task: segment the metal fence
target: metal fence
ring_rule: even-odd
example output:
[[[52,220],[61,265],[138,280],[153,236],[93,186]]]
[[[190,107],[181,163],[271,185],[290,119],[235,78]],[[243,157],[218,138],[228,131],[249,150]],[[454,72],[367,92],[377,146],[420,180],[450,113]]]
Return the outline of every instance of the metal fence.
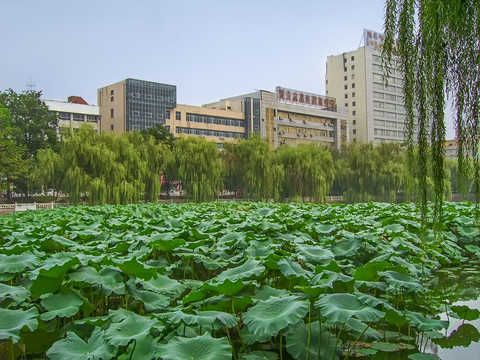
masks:
[[[54,202],[46,203],[39,203],[33,202],[35,203],[24,203],[4,204],[0,204],[0,214],[9,214],[17,212],[22,212],[30,210],[53,209],[58,206],[64,206]]]

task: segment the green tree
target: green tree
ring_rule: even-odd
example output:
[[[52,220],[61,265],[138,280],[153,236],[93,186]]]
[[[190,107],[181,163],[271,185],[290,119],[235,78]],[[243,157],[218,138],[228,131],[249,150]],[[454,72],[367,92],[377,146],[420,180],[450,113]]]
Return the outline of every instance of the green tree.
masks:
[[[317,146],[309,145],[301,145],[297,147],[283,146],[277,149],[276,153],[279,163],[283,166],[285,177],[283,189],[283,197],[292,198],[298,196],[303,198],[308,197],[312,198],[317,202],[323,202],[332,185],[334,178],[334,166],[331,153]]]
[[[173,151],[173,160],[170,165],[171,171],[171,177],[181,181],[183,189],[189,198],[195,202],[210,201],[214,199],[217,192],[221,190],[223,185],[223,165],[220,158],[218,149],[216,143],[193,137],[183,137],[175,140]]]
[[[435,200],[434,215],[438,226],[440,224],[445,178],[444,159],[445,123],[445,101],[447,94],[453,101],[457,112],[456,123],[459,142],[459,170],[463,175],[467,170],[466,159],[471,148],[476,155],[479,146],[480,132],[479,120],[480,104],[480,49],[478,45],[480,16],[480,3],[476,0],[386,0],[384,52],[386,63],[390,63],[393,57],[398,57],[400,70],[404,72],[404,91],[407,116],[407,133],[410,158],[414,156],[414,148],[418,146],[417,158],[410,163],[419,164],[418,180],[421,191],[422,217],[426,217],[428,194],[428,162],[432,163]],[[474,156],[474,166],[475,192],[478,201],[480,194],[479,188],[480,166],[478,156]],[[415,128],[418,124],[418,136],[415,136]]]
[[[0,184],[3,184],[10,201],[10,187],[12,183],[16,183],[17,180],[25,178],[28,173],[29,161],[25,159],[25,152],[24,148],[16,144],[15,140],[12,135],[11,116],[10,111],[1,104],[0,105]]]
[[[407,177],[405,165],[405,155],[401,148],[398,144],[381,144],[375,147],[372,143],[366,144],[360,144],[353,143],[348,146],[343,148],[339,154],[336,163],[337,170],[336,177],[336,186],[342,193],[346,201],[352,202],[379,201],[385,201],[392,202],[396,201],[398,193],[405,188]]]
[[[277,161],[274,153],[270,148],[267,142],[263,140],[257,135],[253,135],[252,138],[240,140],[238,144],[230,144],[225,147],[224,154],[224,159],[227,169],[228,184],[231,190],[241,189],[251,198],[255,200],[279,199],[280,195],[284,172],[282,166]]]
[[[11,124],[12,136],[17,145],[25,148],[25,156],[29,158],[35,156],[38,150],[45,148],[55,148],[57,144],[57,138],[56,129],[58,121],[55,115],[49,113],[48,108],[44,102],[40,99],[41,95],[41,91],[28,91],[20,93],[15,93],[12,88],[0,93],[0,104],[9,109],[11,114]]]
[[[158,144],[159,143],[163,143],[167,145],[170,149],[173,149],[174,141],[175,139],[173,135],[164,125],[160,124],[156,124],[156,125],[147,129],[141,131],[142,135],[146,137],[152,136]]]
[[[122,204],[139,202],[144,196],[147,201],[157,201],[160,189],[160,177],[165,168],[170,156],[170,151],[166,145],[156,144],[153,137],[146,138],[138,133],[126,133],[119,136],[109,133],[96,134],[90,126],[84,126],[65,140],[62,150],[60,154],[62,167],[65,174],[62,184],[63,191],[69,194],[72,203],[86,202],[90,204],[100,204],[107,203]],[[37,176],[42,179],[49,179],[48,166],[42,175]]]
[[[62,190],[63,182],[65,175],[65,169],[64,162],[62,158],[63,150],[58,153],[49,148],[45,149],[40,149],[37,153],[31,173],[30,178],[31,185],[36,188],[41,187],[48,189],[52,188],[56,192]]]

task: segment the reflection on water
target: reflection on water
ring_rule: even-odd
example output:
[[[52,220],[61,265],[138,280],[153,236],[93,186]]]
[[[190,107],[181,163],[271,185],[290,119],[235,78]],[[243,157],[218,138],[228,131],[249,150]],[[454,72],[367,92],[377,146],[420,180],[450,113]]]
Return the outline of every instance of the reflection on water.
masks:
[[[449,326],[444,335],[449,339],[429,340],[423,343],[426,353],[437,354],[443,360],[472,359],[480,359],[480,344],[479,339],[480,323],[480,319],[470,320],[465,320],[459,319],[449,316],[445,312],[440,314],[440,319],[449,321]],[[477,269],[449,269],[437,273],[437,277],[438,281],[435,285],[435,294],[441,301],[446,301],[452,306],[466,306],[471,309],[480,309],[480,299],[479,295],[480,289],[480,277]]]

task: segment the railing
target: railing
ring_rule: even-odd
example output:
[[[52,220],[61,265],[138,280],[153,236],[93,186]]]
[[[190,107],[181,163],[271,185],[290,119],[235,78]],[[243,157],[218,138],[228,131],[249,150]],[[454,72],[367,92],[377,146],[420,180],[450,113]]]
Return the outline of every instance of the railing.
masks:
[[[30,210],[53,209],[59,206],[64,206],[55,202],[47,203],[39,203],[33,202],[35,203],[24,203],[4,204],[0,204],[0,214],[9,214],[17,212],[22,212]]]

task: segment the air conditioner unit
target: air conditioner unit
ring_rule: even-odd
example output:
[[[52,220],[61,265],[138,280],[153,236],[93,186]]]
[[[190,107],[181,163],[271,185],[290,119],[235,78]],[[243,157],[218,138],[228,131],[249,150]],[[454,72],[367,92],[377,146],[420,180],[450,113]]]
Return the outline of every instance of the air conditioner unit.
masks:
[[[297,133],[297,136],[300,137],[302,135],[299,133]]]
[[[313,137],[313,134],[310,134],[310,137]]]
[[[307,121],[305,120],[302,121],[304,122],[302,123],[307,124]]]
[[[225,137],[221,136],[220,135],[220,140],[225,140]]]
[[[304,137],[307,137],[307,134],[304,134]]]
[[[205,136],[203,135],[199,135],[199,138],[205,138]]]
[[[278,118],[279,120],[283,120],[283,117],[279,116]]]
[[[289,121],[292,122],[293,122],[293,119],[289,118]]]

